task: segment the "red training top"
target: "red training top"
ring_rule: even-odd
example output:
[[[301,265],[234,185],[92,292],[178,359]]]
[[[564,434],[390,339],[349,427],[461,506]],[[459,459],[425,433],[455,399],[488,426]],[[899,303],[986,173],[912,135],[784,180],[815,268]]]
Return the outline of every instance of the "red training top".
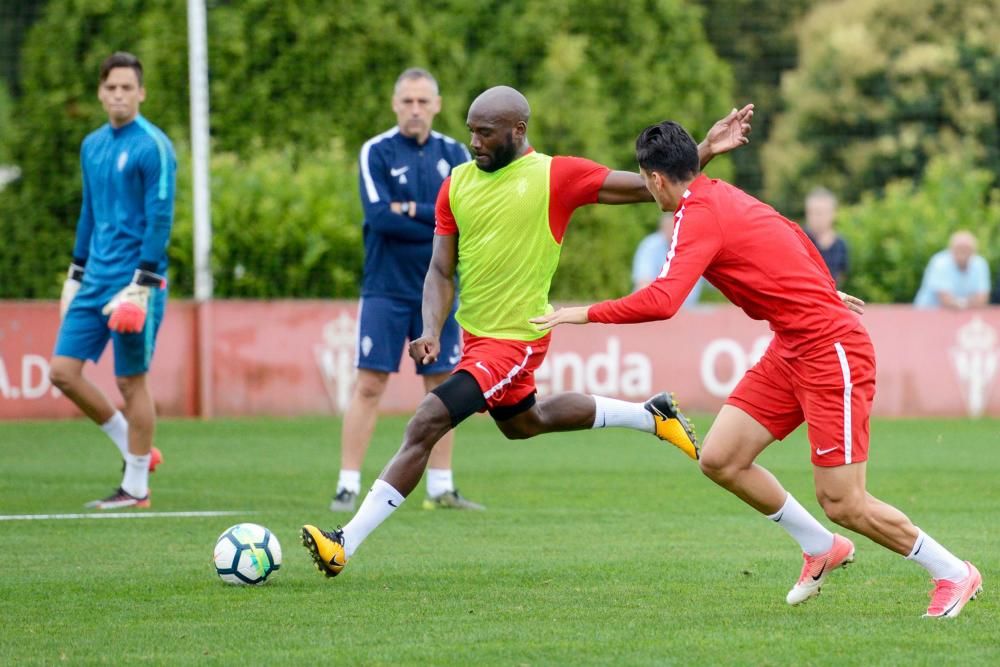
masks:
[[[828,343],[861,326],[860,318],[845,306],[839,298],[834,281],[815,247],[798,225],[782,216],[771,207],[729,184],[701,174],[688,186],[675,213],[672,241],[660,276],[648,286],[626,297],[592,305],[588,312],[590,322],[631,323],[668,319],[675,314],[701,274],[752,319],[768,321],[775,334],[774,350],[786,358],[796,356],[807,348]]]

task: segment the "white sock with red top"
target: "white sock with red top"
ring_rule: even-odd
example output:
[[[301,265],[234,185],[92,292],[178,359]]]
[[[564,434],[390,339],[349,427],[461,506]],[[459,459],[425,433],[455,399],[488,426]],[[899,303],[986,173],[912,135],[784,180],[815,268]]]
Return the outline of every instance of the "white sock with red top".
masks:
[[[621,427],[634,429],[653,434],[655,430],[655,423],[652,413],[645,409],[642,403],[634,403],[596,395],[592,397],[595,402],[595,419],[592,428]]]
[[[789,493],[783,506],[774,514],[766,517],[782,527],[797,541],[804,552],[811,556],[816,556],[826,553],[833,547],[834,535],[821,524]]]

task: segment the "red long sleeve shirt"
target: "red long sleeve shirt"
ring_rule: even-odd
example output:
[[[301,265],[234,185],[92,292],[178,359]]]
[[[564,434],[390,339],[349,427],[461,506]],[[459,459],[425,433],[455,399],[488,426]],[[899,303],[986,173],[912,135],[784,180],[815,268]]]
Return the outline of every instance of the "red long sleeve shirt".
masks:
[[[673,235],[665,263],[658,278],[648,286],[628,296],[595,304],[587,311],[590,322],[633,323],[667,319],[675,314],[701,274],[752,319],[767,320],[775,334],[776,351],[786,357],[796,356],[805,349],[832,341],[861,325],[860,319],[841,302],[834,282],[817,250],[797,224],[785,218],[772,208],[725,182],[699,175],[688,187],[674,215]]]

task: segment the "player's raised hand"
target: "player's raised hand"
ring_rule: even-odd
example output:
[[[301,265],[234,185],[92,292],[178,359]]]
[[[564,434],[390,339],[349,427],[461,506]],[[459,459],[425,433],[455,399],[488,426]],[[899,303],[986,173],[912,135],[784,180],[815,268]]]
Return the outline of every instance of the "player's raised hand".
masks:
[[[864,314],[865,301],[841,291],[837,291],[838,295],[842,301],[848,308],[850,310],[860,315]]]
[[[434,336],[423,336],[410,342],[408,350],[410,355],[418,364],[425,365],[434,363],[438,358],[440,354],[440,341],[438,337]]]
[[[560,324],[585,324],[589,322],[588,313],[589,306],[572,307],[562,308],[554,312],[528,320],[532,323],[536,325],[539,331],[545,331],[551,329]]]
[[[713,155],[722,154],[746,144],[750,142],[749,135],[752,129],[751,122],[755,105],[751,103],[740,109],[733,108],[729,114],[715,123],[706,135],[706,140]]]

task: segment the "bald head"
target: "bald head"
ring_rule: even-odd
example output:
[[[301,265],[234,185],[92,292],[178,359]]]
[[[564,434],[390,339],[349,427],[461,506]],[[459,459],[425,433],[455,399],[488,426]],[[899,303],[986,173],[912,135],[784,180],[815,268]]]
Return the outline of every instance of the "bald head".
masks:
[[[960,230],[951,235],[949,243],[949,249],[957,265],[963,270],[967,267],[972,256],[976,254],[978,246],[977,240],[973,234],[966,230]]]
[[[481,93],[470,106],[467,118],[467,124],[472,136],[470,143],[477,167],[488,172],[496,171],[504,167],[527,151],[526,129],[530,114],[530,108],[524,96],[516,89],[506,86],[496,86]]]
[[[479,95],[471,104],[469,110],[469,116],[504,120],[513,124],[519,121],[527,123],[530,116],[530,107],[525,97],[517,90],[508,86],[497,86],[488,89]]]

